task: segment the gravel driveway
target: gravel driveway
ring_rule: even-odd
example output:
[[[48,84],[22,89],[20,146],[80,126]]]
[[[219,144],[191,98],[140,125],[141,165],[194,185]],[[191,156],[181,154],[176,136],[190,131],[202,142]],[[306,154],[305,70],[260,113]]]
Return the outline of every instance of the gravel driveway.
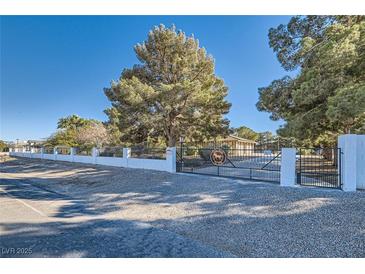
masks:
[[[1,167],[2,176],[11,179],[25,179],[37,186],[70,196],[77,201],[83,200],[83,207],[70,203],[56,207],[52,217],[70,220],[80,216],[123,222],[144,223],[154,228],[163,230],[226,254],[241,257],[365,257],[365,192],[347,193],[337,190],[329,190],[309,188],[284,188],[271,183],[250,182],[228,179],[194,175],[185,175],[145,170],[106,167],[39,160],[20,159],[4,162]]]

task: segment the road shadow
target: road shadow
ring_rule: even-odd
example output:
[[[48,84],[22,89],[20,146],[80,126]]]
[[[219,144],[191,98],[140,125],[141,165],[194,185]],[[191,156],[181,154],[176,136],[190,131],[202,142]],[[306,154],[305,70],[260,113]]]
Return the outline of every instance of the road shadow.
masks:
[[[194,258],[217,257],[233,257],[235,256],[227,252],[218,251],[211,247],[202,244],[196,241],[182,237],[174,233],[162,230],[143,224],[129,221],[117,220],[112,221],[108,220],[92,220],[79,223],[74,223],[56,222],[30,225],[26,223],[4,224],[0,225],[6,234],[1,236],[1,252],[0,257],[12,258],[17,257],[25,258],[30,257],[105,257],[112,258],[116,257],[127,258],[140,258],[144,257],[157,258],[183,257]]]
[[[155,227],[165,229],[215,248],[227,251],[240,257],[365,257],[365,224],[364,220],[365,192],[347,193],[336,190],[324,190],[305,188],[285,188],[270,184],[255,182],[246,182],[202,176],[187,176],[146,170],[100,167],[77,165],[73,176],[53,179],[54,190],[57,186],[81,197],[73,206],[61,206],[55,216],[64,217],[81,214],[94,215],[114,212],[123,219],[128,214],[128,220],[148,223]],[[44,186],[50,182],[38,176],[30,178],[33,184]],[[48,199],[42,195],[33,197],[28,199]],[[25,197],[28,195],[14,192],[15,197]],[[95,176],[101,168],[104,172]],[[15,231],[12,237],[20,236]]]

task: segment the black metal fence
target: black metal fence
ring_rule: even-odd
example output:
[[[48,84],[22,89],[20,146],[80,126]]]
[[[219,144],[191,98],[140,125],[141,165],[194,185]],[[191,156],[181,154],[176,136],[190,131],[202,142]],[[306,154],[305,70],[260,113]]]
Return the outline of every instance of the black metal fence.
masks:
[[[280,182],[280,170],[281,156],[280,151],[274,150],[241,149],[231,149],[226,147],[216,148],[206,148],[186,147],[177,147],[177,172],[193,173],[226,177],[275,182]],[[213,163],[211,157],[212,153],[218,149],[218,150],[224,151],[225,159],[224,163],[218,165]]]
[[[331,188],[341,188],[341,148],[299,148],[298,152],[296,164],[297,174],[297,184],[308,186],[313,186]]]
[[[103,147],[99,149],[99,156],[102,157],[123,157],[123,148],[121,147]]]
[[[69,147],[56,147],[57,154],[62,155],[70,155],[71,151],[71,148]]]
[[[140,147],[132,147],[131,150],[131,158],[153,159],[166,159],[166,148],[160,148]]]
[[[91,156],[92,154],[92,148],[86,147],[75,147],[75,155],[86,156]]]
[[[46,154],[54,154],[54,147],[51,147],[47,146],[43,148],[43,153]]]

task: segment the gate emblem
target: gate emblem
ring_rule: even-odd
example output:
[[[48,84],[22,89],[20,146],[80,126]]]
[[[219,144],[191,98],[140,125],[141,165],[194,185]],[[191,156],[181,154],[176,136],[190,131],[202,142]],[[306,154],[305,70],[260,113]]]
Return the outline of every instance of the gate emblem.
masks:
[[[223,165],[225,162],[227,157],[225,151],[221,149],[214,149],[211,153],[210,155],[210,159],[214,166],[215,165]]]

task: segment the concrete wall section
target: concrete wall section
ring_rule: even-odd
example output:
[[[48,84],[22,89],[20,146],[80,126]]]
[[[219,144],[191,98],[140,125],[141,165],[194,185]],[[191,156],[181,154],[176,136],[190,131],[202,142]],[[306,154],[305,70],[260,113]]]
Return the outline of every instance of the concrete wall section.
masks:
[[[54,160],[54,155],[52,154],[43,154],[43,159],[52,160]]]
[[[295,186],[296,178],[296,149],[294,148],[282,148],[281,153],[281,160],[280,181],[280,185],[290,187]]]
[[[357,173],[357,188],[360,189],[365,189],[365,135],[358,135],[357,138],[357,160],[356,158],[357,165],[357,169],[356,167]]]
[[[342,155],[341,160],[341,177],[344,191],[354,191],[357,189],[365,189],[365,135],[346,134],[339,136],[338,141],[338,145],[341,150]]]
[[[72,157],[71,155],[57,154],[56,156],[56,160],[61,161],[66,161],[70,162],[72,161]]]
[[[126,167],[127,165],[127,160],[121,157],[96,157],[96,164],[101,165],[111,166],[120,167]]]
[[[167,162],[166,160],[154,159],[146,159],[132,158],[128,158],[127,163],[127,167],[130,168],[134,168],[147,169],[165,171],[170,171],[168,167]]]
[[[165,171],[170,172],[176,172],[176,148],[167,148],[166,153],[166,159],[150,159],[134,158],[130,158],[130,148],[123,148],[123,157],[102,157],[98,156],[98,152],[95,148],[93,151],[92,156],[75,155],[75,149],[71,148],[70,155],[56,154],[48,154],[40,153],[36,154],[29,152],[10,152],[10,155],[19,157],[36,158],[51,160],[85,163],[90,164],[95,164],[109,166],[132,168],[148,169],[155,170]],[[56,149],[53,150],[56,152]]]
[[[76,162],[83,163],[87,163],[92,164],[94,161],[93,157],[91,156],[78,155],[74,155],[73,157],[73,161]]]

